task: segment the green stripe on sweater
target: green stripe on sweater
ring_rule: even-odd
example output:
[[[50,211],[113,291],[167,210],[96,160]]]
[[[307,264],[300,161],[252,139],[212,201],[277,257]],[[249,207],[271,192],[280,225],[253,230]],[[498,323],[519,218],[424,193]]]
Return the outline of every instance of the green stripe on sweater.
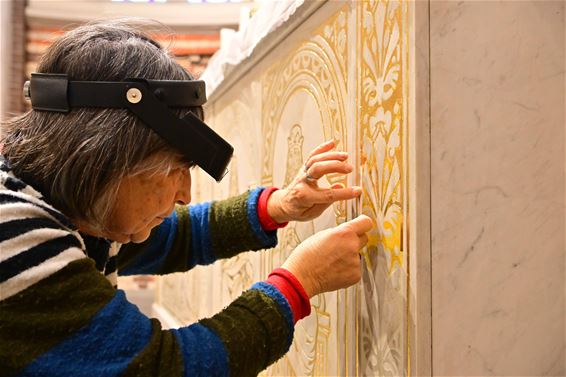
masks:
[[[183,357],[178,343],[174,335],[169,331],[162,331],[161,326],[158,320],[152,318],[152,333],[151,338],[148,344],[132,361],[122,376],[126,377],[130,376],[135,377],[143,376],[170,377],[183,376]]]
[[[287,341],[289,334],[289,327],[280,307],[273,298],[258,290],[253,289],[245,292],[229,306],[211,318],[201,320],[200,323],[212,329],[223,341],[228,353],[230,376],[254,376],[281,357],[287,350]]]
[[[70,263],[64,268],[17,294],[0,302],[0,363],[3,375],[7,376],[17,373],[36,358],[89,323],[93,316],[113,298],[116,291],[108,281],[96,270],[94,262],[86,258]],[[60,299],[65,296],[65,300]]]
[[[255,235],[248,220],[247,207],[247,203],[249,196],[249,192],[224,200],[211,203],[209,218],[210,237],[213,251],[217,259],[229,258],[243,251],[259,249],[263,247]]]

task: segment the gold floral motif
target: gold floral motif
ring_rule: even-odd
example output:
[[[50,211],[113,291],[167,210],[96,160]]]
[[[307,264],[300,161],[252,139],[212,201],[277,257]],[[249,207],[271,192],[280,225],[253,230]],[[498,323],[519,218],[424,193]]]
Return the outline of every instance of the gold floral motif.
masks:
[[[402,201],[403,203],[401,180],[403,166],[401,141],[402,135],[402,115],[401,108],[404,104],[403,98],[401,70],[402,66],[401,54],[402,50],[400,33],[401,21],[401,11],[400,2],[392,1],[362,2],[362,44],[363,58],[361,62],[362,91],[361,100],[361,143],[362,184],[365,191],[362,200],[363,212],[378,220],[378,226],[370,235],[369,247],[382,245],[385,251],[392,255],[392,260],[403,261],[395,256],[401,253]]]
[[[403,190],[405,182],[404,139],[407,128],[406,110],[407,104],[407,93],[405,89],[407,62],[407,48],[403,37],[407,26],[407,3],[399,0],[362,1],[358,5],[359,32],[358,37],[358,51],[362,53],[358,65],[358,89],[360,112],[358,116],[360,129],[358,141],[361,167],[362,201],[362,212],[376,220],[377,227],[370,232],[368,245],[364,252],[364,268],[362,280],[360,306],[358,316],[359,338],[358,371],[360,375],[383,375],[400,376],[407,375],[408,345],[406,335],[406,316],[407,310],[406,289],[408,285],[407,258],[403,234],[407,217],[407,202]]]
[[[348,48],[347,27],[346,20],[347,22],[347,11],[341,11],[329,19],[326,24],[321,27],[317,32],[317,36],[313,38],[318,44],[322,45],[327,44],[330,50],[334,51],[336,60],[340,68],[340,71],[343,77],[346,77],[346,69],[348,61],[348,57],[347,52]]]

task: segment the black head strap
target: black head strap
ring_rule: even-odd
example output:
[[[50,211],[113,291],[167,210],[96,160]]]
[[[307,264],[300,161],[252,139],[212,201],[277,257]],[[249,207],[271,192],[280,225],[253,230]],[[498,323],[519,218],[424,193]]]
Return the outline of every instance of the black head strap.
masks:
[[[24,95],[31,100],[33,110],[68,112],[75,107],[127,108],[171,145],[181,152],[187,159],[195,163],[219,182],[223,177],[233,153],[233,147],[192,113],[188,113],[184,118],[180,118],[168,108],[173,107],[187,107],[200,106],[206,102],[204,81],[179,81],[130,79],[120,82],[69,81],[67,75],[33,73],[31,80],[24,88]]]

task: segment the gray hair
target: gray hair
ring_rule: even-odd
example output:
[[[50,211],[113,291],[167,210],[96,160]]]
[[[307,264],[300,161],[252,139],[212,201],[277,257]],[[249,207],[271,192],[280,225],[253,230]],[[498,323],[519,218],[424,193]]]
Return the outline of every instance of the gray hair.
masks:
[[[116,198],[119,183],[122,178],[144,171],[166,171],[182,161],[182,156],[127,109],[109,109],[77,108],[66,114],[32,110],[3,124],[3,153],[9,161],[15,174],[40,191],[52,205],[72,219],[83,221],[100,230]],[[119,81],[129,78],[139,78],[169,80],[192,80],[191,75],[175,61],[170,54],[129,20],[115,20],[84,25],[68,32],[53,44],[42,58],[37,71],[44,73],[66,73],[71,80],[108,81]],[[203,120],[202,106],[177,110],[179,116],[191,111]]]

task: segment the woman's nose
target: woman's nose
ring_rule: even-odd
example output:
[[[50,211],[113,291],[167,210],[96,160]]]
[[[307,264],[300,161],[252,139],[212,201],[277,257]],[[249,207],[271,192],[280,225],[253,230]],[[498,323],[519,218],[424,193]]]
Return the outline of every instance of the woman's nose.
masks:
[[[188,170],[184,173],[179,181],[179,185],[177,191],[175,199],[176,203],[183,205],[189,205],[191,198],[191,183],[190,172]]]
[[[189,194],[183,193],[185,192],[178,191],[176,199],[176,203],[179,204],[184,205],[188,205],[190,202],[190,192]]]

